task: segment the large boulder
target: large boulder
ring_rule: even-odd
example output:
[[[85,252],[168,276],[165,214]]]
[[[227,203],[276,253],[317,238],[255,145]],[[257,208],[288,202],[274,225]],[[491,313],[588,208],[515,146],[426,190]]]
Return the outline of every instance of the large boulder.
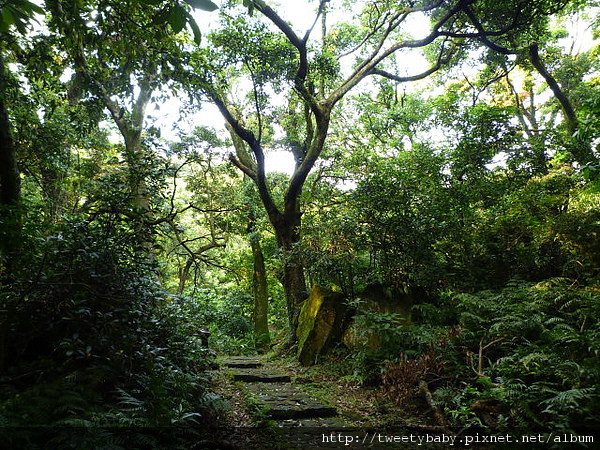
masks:
[[[300,363],[305,366],[314,364],[318,355],[326,354],[336,343],[340,342],[345,327],[349,318],[349,309],[343,294],[326,289],[318,286],[314,286],[309,296],[302,304],[300,312],[297,331],[298,345],[298,358]]]
[[[382,340],[380,336],[367,327],[364,318],[370,316],[389,317],[391,324],[399,327],[409,325],[411,318],[411,307],[425,294],[423,290],[417,289],[407,293],[403,290],[390,288],[379,284],[375,284],[367,287],[360,295],[360,301],[357,307],[352,321],[344,331],[342,341],[351,350],[361,349],[378,350],[382,344]]]

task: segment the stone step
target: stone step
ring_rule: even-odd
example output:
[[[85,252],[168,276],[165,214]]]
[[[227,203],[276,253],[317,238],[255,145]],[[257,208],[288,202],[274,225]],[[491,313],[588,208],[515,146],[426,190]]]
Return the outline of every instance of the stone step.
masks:
[[[233,368],[242,368],[240,369],[249,368],[259,368],[263,366],[263,364],[261,360],[255,357],[234,357],[230,358],[227,358],[222,361],[222,365],[226,367]]]
[[[288,419],[276,421],[277,426],[282,427],[303,429],[311,431],[316,430],[321,430],[324,428],[329,432],[336,430],[343,431],[348,428],[348,424],[343,418],[338,415],[334,415],[336,416],[293,419]]]
[[[264,370],[248,369],[237,369],[233,374],[233,380],[251,383],[284,383],[291,381],[290,375],[279,373],[275,373],[268,371]]]
[[[291,420],[315,418],[333,417],[337,415],[337,412],[335,408],[316,403],[306,402],[298,400],[289,399],[284,401],[279,400],[273,401],[264,401],[261,404],[268,408],[266,415],[271,418],[277,420]]]
[[[332,417],[337,415],[337,410],[333,407],[322,404],[300,391],[292,385],[277,383],[258,383],[247,386],[248,390],[253,394],[259,405],[267,409],[266,414],[269,417],[276,420],[292,420],[318,418]]]

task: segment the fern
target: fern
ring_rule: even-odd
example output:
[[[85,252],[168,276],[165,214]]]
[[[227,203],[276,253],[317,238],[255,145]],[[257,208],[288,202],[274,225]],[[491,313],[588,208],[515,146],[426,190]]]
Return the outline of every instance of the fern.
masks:
[[[553,397],[543,401],[539,404],[547,406],[542,412],[549,413],[556,413],[554,412],[562,413],[569,410],[576,411],[581,411],[585,409],[583,404],[590,401],[590,397],[597,396],[595,387],[590,387],[588,388],[582,388],[566,390],[558,393]]]

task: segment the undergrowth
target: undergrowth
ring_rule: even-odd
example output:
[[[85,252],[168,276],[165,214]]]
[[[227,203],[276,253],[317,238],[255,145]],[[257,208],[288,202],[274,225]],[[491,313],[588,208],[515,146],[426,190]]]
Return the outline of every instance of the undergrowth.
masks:
[[[192,448],[188,445],[204,427],[217,419],[223,401],[210,390],[207,371],[214,358],[193,330],[202,328],[200,320],[177,299],[165,294],[159,285],[152,265],[136,245],[128,225],[113,217],[104,217],[95,222],[73,220],[60,226],[52,233],[34,243],[35,251],[22,272],[8,285],[2,287],[1,297],[3,314],[0,330],[0,426],[3,430],[3,444],[15,449],[56,448],[96,449],[139,448]]]
[[[414,307],[412,326],[391,328],[386,338],[390,344],[376,353],[385,395],[400,406],[408,407],[419,403],[418,383],[425,380],[450,427],[459,432],[548,433],[571,433],[575,435],[589,435],[600,427],[600,347],[600,315],[599,288],[595,286],[581,286],[568,279],[552,279],[539,283],[512,282],[500,290],[466,294],[444,293],[436,303],[421,304]],[[364,359],[374,351],[362,349]]]

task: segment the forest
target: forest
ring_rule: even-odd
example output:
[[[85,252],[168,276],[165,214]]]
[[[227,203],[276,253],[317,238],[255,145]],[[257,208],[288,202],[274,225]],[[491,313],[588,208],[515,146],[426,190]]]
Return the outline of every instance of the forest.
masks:
[[[600,417],[600,0],[89,0],[0,0],[0,424],[2,449],[254,448],[239,435],[280,429],[220,367],[225,357],[255,357],[291,374],[299,387],[332,402],[351,426],[407,435],[465,436],[548,436],[543,449],[597,448]],[[569,442],[549,438],[568,435]]]

